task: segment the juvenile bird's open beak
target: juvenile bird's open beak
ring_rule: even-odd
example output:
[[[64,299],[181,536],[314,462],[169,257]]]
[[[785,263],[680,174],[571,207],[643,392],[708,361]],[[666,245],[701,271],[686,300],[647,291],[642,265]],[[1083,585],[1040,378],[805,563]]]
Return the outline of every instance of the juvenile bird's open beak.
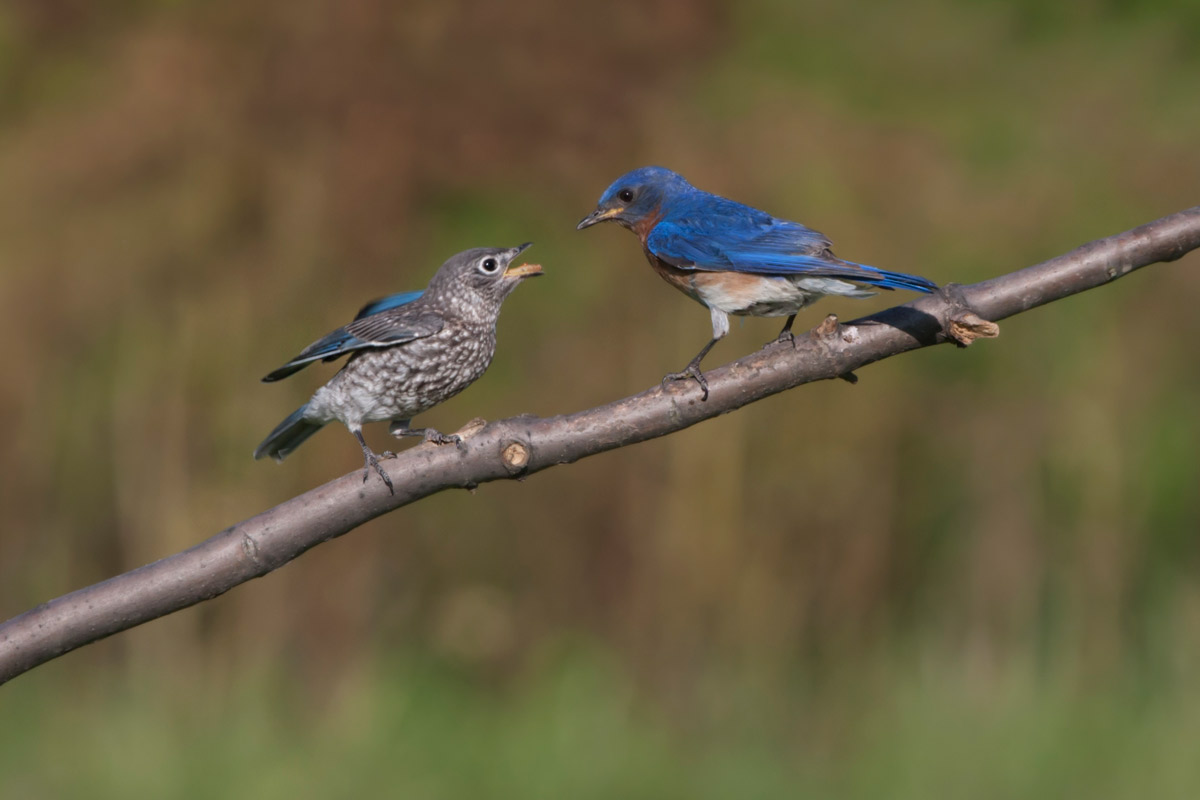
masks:
[[[543,274],[542,266],[535,264],[523,264],[516,266],[512,266],[512,260],[531,246],[533,242],[528,242],[511,249],[509,259],[509,264],[506,268],[504,274],[504,278],[521,279]]]
[[[532,264],[527,263],[516,266],[510,266],[506,269],[504,278],[524,278],[536,276],[544,274],[541,266],[537,264]]]
[[[585,217],[578,223],[577,230],[582,230],[593,225],[611,218],[620,213],[624,209],[618,208],[611,208],[609,209],[597,209]]]

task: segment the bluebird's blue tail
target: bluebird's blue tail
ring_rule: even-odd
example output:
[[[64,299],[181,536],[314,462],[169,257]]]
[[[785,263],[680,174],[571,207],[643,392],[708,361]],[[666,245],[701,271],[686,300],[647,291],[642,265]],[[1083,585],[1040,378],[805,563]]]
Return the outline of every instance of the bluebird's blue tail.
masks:
[[[930,293],[938,289],[937,284],[925,278],[901,273],[888,271],[866,265],[853,262],[843,262],[859,268],[864,271],[861,275],[851,279],[873,286],[886,289],[902,289],[926,293]]]
[[[306,420],[303,416],[308,406],[302,406],[281,422],[254,451],[254,459],[260,459],[267,455],[279,462],[320,429],[322,425]]]

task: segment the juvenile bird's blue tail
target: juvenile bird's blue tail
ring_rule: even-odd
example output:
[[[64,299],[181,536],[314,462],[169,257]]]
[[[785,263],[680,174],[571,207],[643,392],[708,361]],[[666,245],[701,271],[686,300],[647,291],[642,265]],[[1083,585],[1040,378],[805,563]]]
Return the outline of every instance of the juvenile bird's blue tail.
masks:
[[[323,426],[307,420],[303,416],[307,409],[306,405],[296,410],[281,422],[254,451],[254,459],[260,459],[267,455],[280,462],[289,454]]]

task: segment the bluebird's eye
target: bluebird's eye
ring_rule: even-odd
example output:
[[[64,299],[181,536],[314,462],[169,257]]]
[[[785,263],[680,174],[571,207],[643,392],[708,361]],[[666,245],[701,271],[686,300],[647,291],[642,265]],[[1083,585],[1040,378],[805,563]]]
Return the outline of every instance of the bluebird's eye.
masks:
[[[627,203],[633,201],[634,194],[631,189],[622,189],[618,194],[618,198],[623,202]]]
[[[496,259],[490,257],[483,260],[480,264],[480,270],[486,274],[494,274],[497,270],[499,265]]]

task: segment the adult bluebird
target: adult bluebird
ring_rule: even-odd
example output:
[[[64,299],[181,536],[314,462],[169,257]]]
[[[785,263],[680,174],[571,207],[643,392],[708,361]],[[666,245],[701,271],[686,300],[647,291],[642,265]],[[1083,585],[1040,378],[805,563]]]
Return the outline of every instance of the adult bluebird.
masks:
[[[637,234],[650,265],[664,280],[711,310],[712,338],[682,372],[668,374],[663,381],[695,378],[703,391],[702,399],[707,399],[709,386],[698,366],[713,346],[730,331],[728,315],[787,316],[778,340],[795,340],[791,330],[797,312],[826,294],[860,298],[874,295],[868,288],[913,290],[928,293],[938,286],[925,278],[887,271],[837,258],[832,253],[830,240],[815,230],[693,187],[682,176],[665,168],[652,166],[635,169],[613,182],[601,196],[596,208],[577,225],[578,230],[610,219]]]
[[[280,461],[323,426],[334,420],[342,421],[359,442],[364,456],[364,483],[373,467],[393,494],[393,484],[362,436],[364,422],[391,421],[389,432],[396,437],[419,436],[435,444],[459,443],[461,438],[428,428],[411,428],[411,418],[462,391],[485,372],[495,355],[496,325],[502,302],[525,278],[542,274],[541,266],[531,264],[512,265],[512,261],[530,245],[511,248],[482,248],[463,251],[443,263],[424,291],[394,295],[368,304],[351,323],[319,339],[286,364],[262,378],[266,383],[282,379],[319,360],[333,360],[349,353],[351,359],[301,407],[280,423],[254,451],[255,459],[270,456]]]

